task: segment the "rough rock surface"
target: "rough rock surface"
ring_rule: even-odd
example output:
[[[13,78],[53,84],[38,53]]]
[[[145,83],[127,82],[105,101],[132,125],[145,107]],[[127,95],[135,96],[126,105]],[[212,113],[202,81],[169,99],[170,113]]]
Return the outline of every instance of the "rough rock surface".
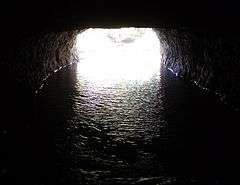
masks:
[[[239,75],[240,67],[240,36],[232,33],[222,33],[207,31],[197,31],[185,29],[159,29],[158,31],[163,51],[163,61],[166,66],[176,74],[188,80],[192,81],[201,87],[207,89],[220,95],[221,99],[228,103],[236,109],[240,106],[240,73]]]
[[[64,32],[54,33],[56,32],[49,33],[45,33],[37,34],[29,36],[23,36],[10,48],[9,52],[10,54],[5,65],[7,69],[9,78],[13,80],[16,86],[20,87],[18,88],[28,89],[33,92],[37,90],[41,85],[46,78],[52,73],[60,68],[69,64],[74,61],[74,52],[72,51],[77,31],[67,31],[69,32]]]

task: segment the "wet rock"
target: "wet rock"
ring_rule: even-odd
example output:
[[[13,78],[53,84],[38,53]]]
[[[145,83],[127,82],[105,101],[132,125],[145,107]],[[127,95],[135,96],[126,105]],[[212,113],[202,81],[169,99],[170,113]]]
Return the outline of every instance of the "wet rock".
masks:
[[[12,54],[8,58],[7,63],[5,69],[15,85],[20,87],[24,87],[29,90],[33,92],[39,89],[41,86],[51,74],[65,66],[70,64],[74,59],[73,48],[76,35],[78,31],[70,31],[66,32],[61,32],[57,33],[53,32],[45,33],[39,33],[28,35],[22,35],[18,40],[8,51]]]
[[[158,32],[162,48],[162,59],[167,68],[171,70],[173,73],[193,82],[203,89],[207,89],[217,94],[222,100],[227,102],[235,108],[240,107],[240,84],[239,86],[240,77],[239,73],[240,67],[239,59],[240,47],[240,37],[238,34],[209,31],[198,31],[191,29],[159,29]]]

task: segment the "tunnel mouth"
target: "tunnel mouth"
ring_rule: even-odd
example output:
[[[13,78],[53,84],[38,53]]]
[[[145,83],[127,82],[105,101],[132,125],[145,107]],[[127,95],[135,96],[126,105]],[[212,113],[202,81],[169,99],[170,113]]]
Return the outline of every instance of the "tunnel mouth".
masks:
[[[161,48],[159,39],[157,33],[151,28],[138,28],[130,27],[128,28],[112,28],[108,29],[104,28],[90,28],[80,33],[76,36],[75,53],[78,59],[77,66],[77,70],[81,77],[100,84],[117,83],[121,81],[146,81],[159,74],[161,65]]]

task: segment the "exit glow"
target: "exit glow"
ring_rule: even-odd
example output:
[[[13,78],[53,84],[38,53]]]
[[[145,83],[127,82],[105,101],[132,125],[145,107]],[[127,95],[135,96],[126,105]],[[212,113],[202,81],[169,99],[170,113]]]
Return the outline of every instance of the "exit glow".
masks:
[[[105,83],[109,82],[130,81],[145,81],[151,79],[155,75],[159,74],[161,65],[161,49],[158,37],[152,28],[120,28],[118,29],[89,29],[81,33],[77,36],[76,45],[77,52],[79,60],[77,71],[82,77],[95,82],[101,82]]]

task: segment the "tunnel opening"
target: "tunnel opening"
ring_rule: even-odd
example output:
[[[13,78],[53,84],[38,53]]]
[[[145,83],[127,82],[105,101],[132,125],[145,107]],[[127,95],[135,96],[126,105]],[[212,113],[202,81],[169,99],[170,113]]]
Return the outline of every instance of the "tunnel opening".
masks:
[[[159,75],[161,64],[161,52],[162,52],[159,39],[157,33],[151,28],[132,28],[119,28],[111,29],[91,28],[79,33],[76,37],[75,49],[78,60],[78,72],[83,78],[87,78],[92,81],[103,84],[113,83],[117,83],[121,81],[144,81],[149,80],[155,75]]]

